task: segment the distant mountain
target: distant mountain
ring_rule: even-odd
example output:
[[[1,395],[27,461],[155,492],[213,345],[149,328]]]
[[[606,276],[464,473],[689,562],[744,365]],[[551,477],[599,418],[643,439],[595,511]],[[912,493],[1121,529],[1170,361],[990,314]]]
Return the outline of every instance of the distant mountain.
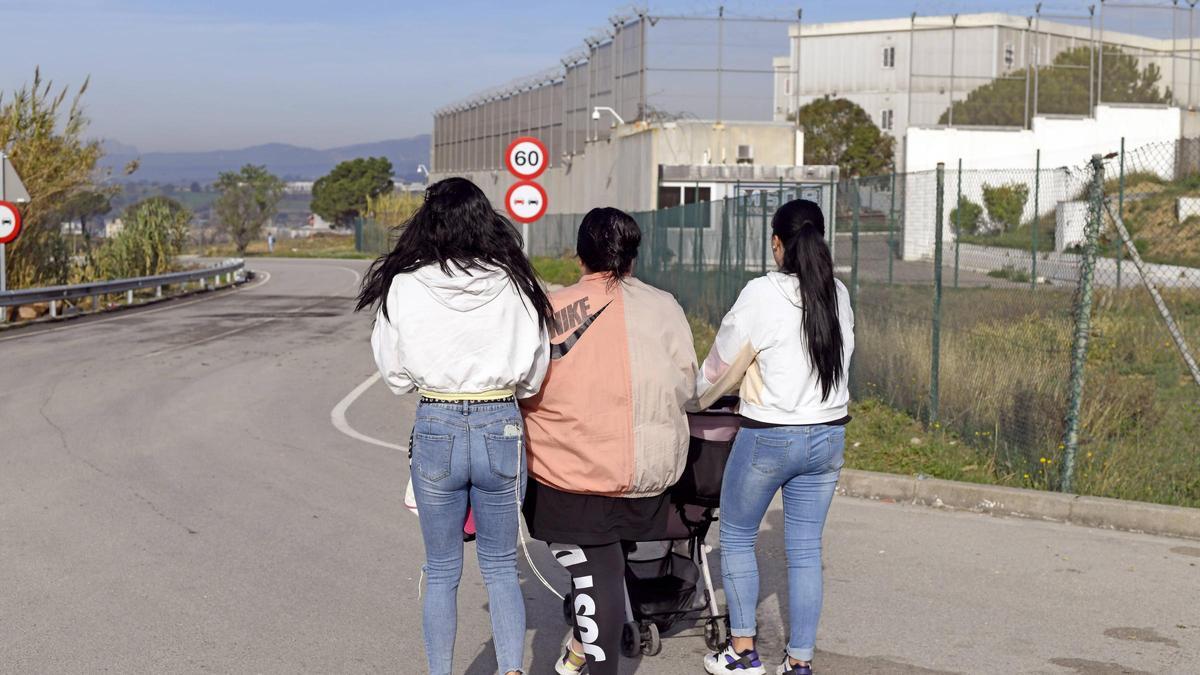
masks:
[[[429,165],[430,136],[426,134],[404,139],[388,140],[320,150],[279,143],[266,144],[237,150],[223,150],[203,152],[153,152],[140,154],[135,147],[110,140],[102,141],[105,151],[100,166],[110,169],[115,179],[122,182],[143,181],[167,183],[210,182],[215,180],[219,172],[237,169],[246,164],[266,165],[268,170],[286,180],[313,180],[326,174],[339,162],[360,157],[385,156],[391,161],[398,179],[413,181],[422,179],[416,170],[419,164]],[[134,158],[140,161],[139,169],[129,177],[123,174],[124,167]]]

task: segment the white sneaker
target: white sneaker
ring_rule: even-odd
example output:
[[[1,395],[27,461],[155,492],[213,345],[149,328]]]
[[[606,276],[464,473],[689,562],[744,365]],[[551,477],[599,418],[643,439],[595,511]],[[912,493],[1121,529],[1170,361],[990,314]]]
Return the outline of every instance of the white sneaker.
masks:
[[[740,653],[735,652],[730,641],[722,651],[705,656],[704,663],[705,670],[712,675],[724,675],[734,673],[745,675],[766,675],[766,671],[756,650],[746,650]]]
[[[811,664],[807,666],[791,666],[787,657],[785,656],[783,663],[776,669],[776,675],[812,675]]]
[[[567,638],[563,642],[562,654],[555,664],[555,672],[559,675],[577,675],[586,671],[586,660],[585,656],[574,652],[570,647],[572,636],[572,632],[568,632]]]

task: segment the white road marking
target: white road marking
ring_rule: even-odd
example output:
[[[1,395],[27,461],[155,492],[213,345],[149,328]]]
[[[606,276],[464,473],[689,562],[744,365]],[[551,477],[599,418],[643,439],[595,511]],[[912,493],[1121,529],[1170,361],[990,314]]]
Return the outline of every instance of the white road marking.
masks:
[[[107,318],[83,321],[78,323],[68,323],[60,326],[47,328],[5,337],[0,337],[0,342],[32,337],[40,335],[74,329],[78,329],[136,316],[141,316],[184,307],[201,302],[224,297],[243,291],[258,288],[268,283],[271,277],[269,272],[262,271],[262,280],[249,285],[244,285],[222,292],[206,294],[199,298],[177,304],[169,303],[165,306],[157,308],[130,312],[126,310],[115,310],[117,315]]]
[[[331,412],[331,421],[334,427],[342,433],[357,440],[382,447],[407,452],[409,447],[395,444],[371,437],[356,430],[349,424],[346,418],[346,412],[353,403],[374,384],[381,379],[381,373],[375,373],[360,384],[335,405]]]

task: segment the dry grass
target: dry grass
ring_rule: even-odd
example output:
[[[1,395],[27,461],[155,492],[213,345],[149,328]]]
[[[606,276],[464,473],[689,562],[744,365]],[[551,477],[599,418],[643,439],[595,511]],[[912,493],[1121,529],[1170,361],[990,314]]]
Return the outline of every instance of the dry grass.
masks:
[[[939,424],[981,455],[970,463],[977,468],[976,480],[988,475],[996,482],[1056,487],[1067,408],[1072,329],[1070,293],[1054,290],[966,289],[945,294],[941,343]],[[1094,319],[1081,415],[1081,444],[1076,487],[1080,493],[1200,506],[1200,451],[1195,440],[1200,432],[1200,390],[1190,380],[1142,290],[1103,294]],[[931,364],[931,304],[928,288],[864,288],[857,317],[853,383],[857,399],[877,399],[918,419],[929,419],[929,388]],[[1200,311],[1187,313],[1188,330],[1200,332]],[[1177,307],[1200,302],[1200,292],[1175,299]]]

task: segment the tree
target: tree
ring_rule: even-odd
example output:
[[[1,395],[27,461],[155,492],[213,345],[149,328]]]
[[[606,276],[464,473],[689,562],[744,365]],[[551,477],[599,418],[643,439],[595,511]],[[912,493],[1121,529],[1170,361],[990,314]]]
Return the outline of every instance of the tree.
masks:
[[[843,177],[877,175],[889,170],[893,162],[895,139],[882,132],[863,108],[848,99],[818,99],[800,108],[797,116],[798,124],[804,131],[804,162],[811,165],[837,165]]]
[[[1029,186],[1022,183],[1016,183],[994,186],[985,183],[983,187],[983,200],[986,207],[991,224],[1000,232],[1019,227],[1028,197]]]
[[[43,81],[39,70],[35,70],[32,82],[15,91],[7,102],[0,93],[0,143],[30,194],[32,201],[21,206],[24,225],[21,236],[7,247],[8,279],[10,288],[68,283],[72,268],[66,241],[61,232],[59,214],[70,197],[91,184],[96,164],[102,153],[100,142],[83,140],[88,125],[80,102],[89,85],[86,80],[70,103],[66,104],[67,90],[53,91],[52,82]]]
[[[100,273],[106,278],[123,278],[161,274],[170,271],[175,257],[179,254],[186,243],[193,214],[178,202],[168,197],[158,196],[145,199],[128,207],[122,214],[124,226],[116,236],[106,241],[97,256]]]
[[[950,211],[950,223],[961,229],[961,231],[971,234],[978,234],[983,208],[979,205],[965,196],[960,197],[958,206]]]
[[[90,233],[88,229],[88,221],[94,218],[108,214],[112,209],[112,191],[106,190],[87,189],[76,193],[67,199],[60,212],[60,219],[70,222],[78,221],[85,240],[90,241]]]
[[[368,198],[374,198],[391,192],[394,184],[391,177],[393,170],[391,162],[385,157],[370,157],[341,162],[327,175],[317,180],[313,186],[311,206],[312,210],[326,220],[340,227],[349,226],[354,220],[368,211]]]
[[[220,194],[213,206],[219,226],[232,238],[240,256],[244,254],[249,243],[260,237],[262,228],[275,215],[278,204],[282,197],[284,184],[280,179],[267,171],[266,167],[247,164],[239,172],[221,172],[214,186]]]
[[[1151,62],[1139,70],[1136,57],[1123,53],[1117,46],[1105,45],[1102,79],[1100,71],[1091,67],[1091,49],[1085,46],[1059,52],[1052,64],[1037,68],[1037,113],[1089,115],[1089,96],[1092,88],[1100,87],[1100,101],[1112,103],[1168,103],[1173,97],[1170,87],[1160,92],[1161,69]],[[1023,69],[1011,72],[970,92],[965,100],[953,103],[954,124],[1023,127],[1025,123],[1026,81],[1029,72]],[[948,109],[939,118],[939,124],[948,124],[950,117]],[[1034,86],[1030,81],[1027,94],[1032,98]],[[1092,72],[1093,82],[1089,88],[1089,72]]]
[[[190,192],[194,193],[198,193],[202,191],[199,183],[194,181],[190,185]]]

